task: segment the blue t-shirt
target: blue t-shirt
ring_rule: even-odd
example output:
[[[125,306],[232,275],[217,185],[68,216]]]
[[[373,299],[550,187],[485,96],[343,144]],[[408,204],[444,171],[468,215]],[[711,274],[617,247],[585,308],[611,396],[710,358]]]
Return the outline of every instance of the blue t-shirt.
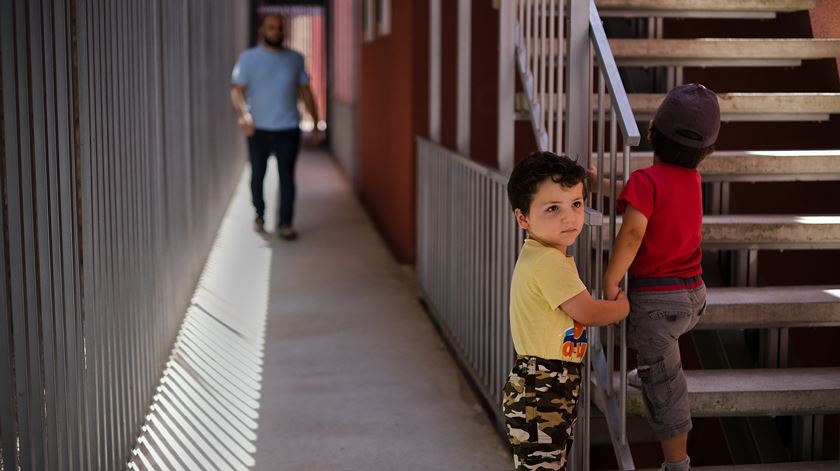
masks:
[[[260,45],[242,52],[233,70],[231,80],[233,84],[247,87],[246,100],[256,128],[271,131],[293,129],[299,126],[300,117],[297,106],[298,87],[309,83],[309,78],[305,70],[303,55],[287,48],[277,52],[272,52]]]

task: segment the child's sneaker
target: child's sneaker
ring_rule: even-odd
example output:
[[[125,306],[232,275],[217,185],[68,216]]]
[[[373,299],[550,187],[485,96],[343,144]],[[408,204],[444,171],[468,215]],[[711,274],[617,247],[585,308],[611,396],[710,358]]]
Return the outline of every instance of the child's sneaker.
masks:
[[[667,462],[663,462],[658,471],[691,471],[690,458],[687,457],[686,459],[680,462],[672,463]]]
[[[256,216],[255,220],[254,221],[254,228],[255,232],[260,233],[264,233],[264,224],[265,224],[264,220],[262,216]]]

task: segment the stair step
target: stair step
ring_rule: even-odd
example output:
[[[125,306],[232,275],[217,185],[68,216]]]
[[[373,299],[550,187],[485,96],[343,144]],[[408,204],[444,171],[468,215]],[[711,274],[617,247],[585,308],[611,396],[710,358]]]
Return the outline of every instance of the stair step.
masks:
[[[750,464],[736,465],[710,466],[692,466],[691,470],[698,471],[837,471],[840,467],[840,462],[834,460],[829,461],[817,461],[777,463]],[[640,471],[658,471],[658,467]]]
[[[702,39],[609,39],[610,46],[619,66],[671,66],[675,65],[708,67],[735,66],[741,67],[758,66],[799,66],[802,60],[840,57],[840,39],[720,39],[704,38]]]
[[[807,150],[777,151],[767,150],[765,151],[716,151],[704,160],[698,168],[705,182],[732,181],[754,182],[759,181],[805,181],[840,180],[840,150]],[[633,171],[653,165],[653,152],[632,152],[631,157],[631,167]],[[617,175],[622,175],[623,161],[620,154],[617,163]],[[601,172],[608,177],[608,153],[604,162],[605,170]],[[598,157],[594,153],[592,163]]]
[[[828,121],[831,114],[840,114],[840,93],[826,92],[817,93],[718,93],[722,121]],[[628,94],[628,100],[636,120],[640,122],[646,122],[652,119],[660,103],[664,100],[665,94]],[[523,94],[517,94],[515,101],[516,120],[530,121],[530,114],[526,111],[529,99]],[[592,108],[597,110],[597,94],[592,97]],[[609,110],[610,98],[607,94],[603,105]],[[558,98],[551,94],[545,94],[544,99],[549,100]],[[597,113],[593,113],[593,117],[597,117]]]
[[[707,288],[707,308],[696,329],[735,329],[756,328],[840,326],[840,286],[786,286],[782,287],[738,288]]]
[[[702,231],[703,248],[709,250],[745,250],[754,249],[758,250],[825,249],[840,249],[840,216],[831,215],[704,215]],[[606,247],[609,234],[607,221],[605,219],[602,233]],[[622,220],[619,216],[617,223],[619,228]]]
[[[809,10],[816,5],[816,0],[740,0],[736,2],[725,0],[595,0],[601,17],[653,17],[736,18],[774,18],[776,12],[785,12]]]
[[[701,417],[772,416],[826,414],[840,413],[840,367],[818,368],[748,369],[706,370],[685,370],[692,416]],[[644,415],[644,405],[640,389],[628,385],[627,409],[629,414]],[[618,383],[618,372],[613,376],[616,386]]]
[[[757,215],[704,215],[703,228],[703,248],[710,249],[835,249],[840,248],[840,216]]]
[[[722,121],[825,121],[829,119],[829,115],[840,113],[840,93],[718,93]],[[665,94],[629,94],[628,98],[633,112],[637,121],[647,121],[652,119],[660,103],[664,100]],[[608,96],[605,102],[610,102]]]

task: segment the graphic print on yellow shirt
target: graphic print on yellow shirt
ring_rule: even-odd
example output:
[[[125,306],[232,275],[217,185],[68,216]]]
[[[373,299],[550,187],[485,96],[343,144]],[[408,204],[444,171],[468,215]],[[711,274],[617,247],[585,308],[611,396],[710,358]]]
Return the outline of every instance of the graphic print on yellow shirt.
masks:
[[[566,330],[563,341],[562,351],[563,355],[572,358],[578,359],[578,362],[582,360],[588,347],[587,330],[585,326],[573,320],[573,327]]]
[[[535,356],[546,359],[581,362],[587,349],[587,327],[574,321],[562,308],[562,304],[586,289],[578,274],[574,259],[553,248],[545,246],[532,239],[526,239],[517,261],[511,281],[510,306],[511,333],[516,352],[520,355]]]

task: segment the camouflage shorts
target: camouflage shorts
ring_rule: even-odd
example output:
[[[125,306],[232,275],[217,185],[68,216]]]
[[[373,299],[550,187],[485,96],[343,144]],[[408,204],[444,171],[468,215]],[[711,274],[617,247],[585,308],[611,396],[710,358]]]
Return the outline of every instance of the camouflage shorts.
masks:
[[[580,389],[581,369],[579,364],[528,356],[518,356],[504,388],[503,408],[508,436],[512,447],[516,470],[523,471],[565,470],[568,451],[571,445],[573,428],[577,418],[576,405]]]

